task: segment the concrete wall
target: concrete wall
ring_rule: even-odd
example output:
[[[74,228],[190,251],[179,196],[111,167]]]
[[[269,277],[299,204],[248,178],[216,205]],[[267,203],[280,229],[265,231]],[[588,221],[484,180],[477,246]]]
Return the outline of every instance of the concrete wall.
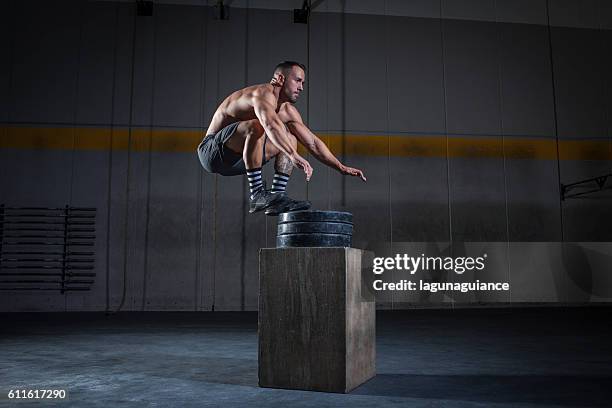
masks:
[[[307,88],[297,105],[308,124],[347,164],[364,169],[369,183],[343,177],[313,160],[315,175],[308,185],[297,172],[288,189],[294,197],[311,199],[315,208],[352,211],[356,220],[354,246],[363,248],[383,242],[495,242],[500,261],[490,274],[513,282],[512,296],[426,299],[424,304],[473,304],[495,302],[586,302],[611,300],[612,212],[610,190],[579,199],[559,200],[559,185],[612,172],[612,9],[606,1],[537,0],[349,1],[324,1],[311,16],[311,26],[292,23],[292,10],[302,2],[233,1],[228,21],[215,20],[213,8],[198,2],[156,2],[153,17],[136,17],[133,2],[39,1],[7,2],[0,13],[0,122],[0,203],[19,206],[95,206],[98,210],[96,252],[96,282],[89,293],[0,292],[0,310],[254,310],[257,306],[257,255],[259,247],[274,246],[276,219],[247,214],[247,184],[243,177],[224,178],[202,172],[194,151],[220,99],[246,84],[267,82],[277,61],[292,59],[308,64]],[[401,302],[381,307],[405,307]],[[569,247],[548,243],[570,242]]]

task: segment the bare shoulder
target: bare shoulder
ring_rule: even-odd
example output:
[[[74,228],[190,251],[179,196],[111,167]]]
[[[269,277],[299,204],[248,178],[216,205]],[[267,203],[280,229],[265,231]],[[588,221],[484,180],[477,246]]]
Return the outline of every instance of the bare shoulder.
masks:
[[[275,100],[273,89],[273,86],[270,84],[258,84],[244,89],[247,90],[250,97],[258,98],[262,98],[271,102]]]
[[[292,121],[302,122],[302,119],[298,109],[295,106],[295,105],[289,102],[284,102],[281,106],[279,110],[279,115],[282,121],[285,123]]]

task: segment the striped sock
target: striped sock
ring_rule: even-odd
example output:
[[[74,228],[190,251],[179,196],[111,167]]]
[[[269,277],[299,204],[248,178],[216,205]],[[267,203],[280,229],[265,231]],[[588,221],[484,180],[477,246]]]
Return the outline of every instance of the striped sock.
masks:
[[[249,182],[250,195],[253,199],[253,195],[259,190],[263,188],[262,175],[261,167],[254,169],[247,169],[247,175]]]
[[[285,192],[286,186],[289,180],[290,176],[284,173],[280,172],[276,172],[273,180],[271,193],[278,193]]]

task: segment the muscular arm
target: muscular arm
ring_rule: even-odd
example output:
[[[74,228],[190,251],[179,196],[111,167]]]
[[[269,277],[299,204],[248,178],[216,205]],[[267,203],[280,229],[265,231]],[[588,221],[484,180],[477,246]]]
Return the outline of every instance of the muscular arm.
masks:
[[[313,170],[309,162],[299,155],[292,145],[286,129],[282,121],[277,114],[273,103],[274,99],[273,95],[268,95],[265,94],[257,96],[253,96],[252,101],[255,114],[273,144],[288,156],[293,165],[302,169],[306,175],[306,181],[310,180]],[[271,100],[267,98],[272,96]]]
[[[320,139],[307,128],[303,123],[296,121],[288,121],[286,124],[290,131],[304,146],[312,155],[324,164],[341,172],[342,172],[344,166],[333,154],[322,140]]]
[[[263,127],[271,142],[283,152],[291,158],[295,156],[296,152],[287,136],[285,127],[275,110],[274,105],[268,101],[265,97],[258,96],[253,98],[253,103],[255,114]]]
[[[286,124],[290,132],[303,144],[306,149],[322,163],[346,175],[359,176],[363,181],[367,181],[361,170],[346,166],[337,159],[329,149],[325,143],[313,133],[308,128],[303,122],[300,114],[293,106],[286,110],[289,118]]]

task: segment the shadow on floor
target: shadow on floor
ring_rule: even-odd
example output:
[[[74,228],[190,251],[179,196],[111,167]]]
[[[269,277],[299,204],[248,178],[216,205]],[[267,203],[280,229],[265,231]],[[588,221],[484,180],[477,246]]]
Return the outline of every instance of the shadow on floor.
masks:
[[[485,403],[519,403],[558,404],[572,406],[610,407],[612,402],[612,377],[574,376],[536,376],[532,375],[516,376],[482,375],[420,375],[398,374],[380,374],[355,390],[350,394],[436,399],[473,401]]]

